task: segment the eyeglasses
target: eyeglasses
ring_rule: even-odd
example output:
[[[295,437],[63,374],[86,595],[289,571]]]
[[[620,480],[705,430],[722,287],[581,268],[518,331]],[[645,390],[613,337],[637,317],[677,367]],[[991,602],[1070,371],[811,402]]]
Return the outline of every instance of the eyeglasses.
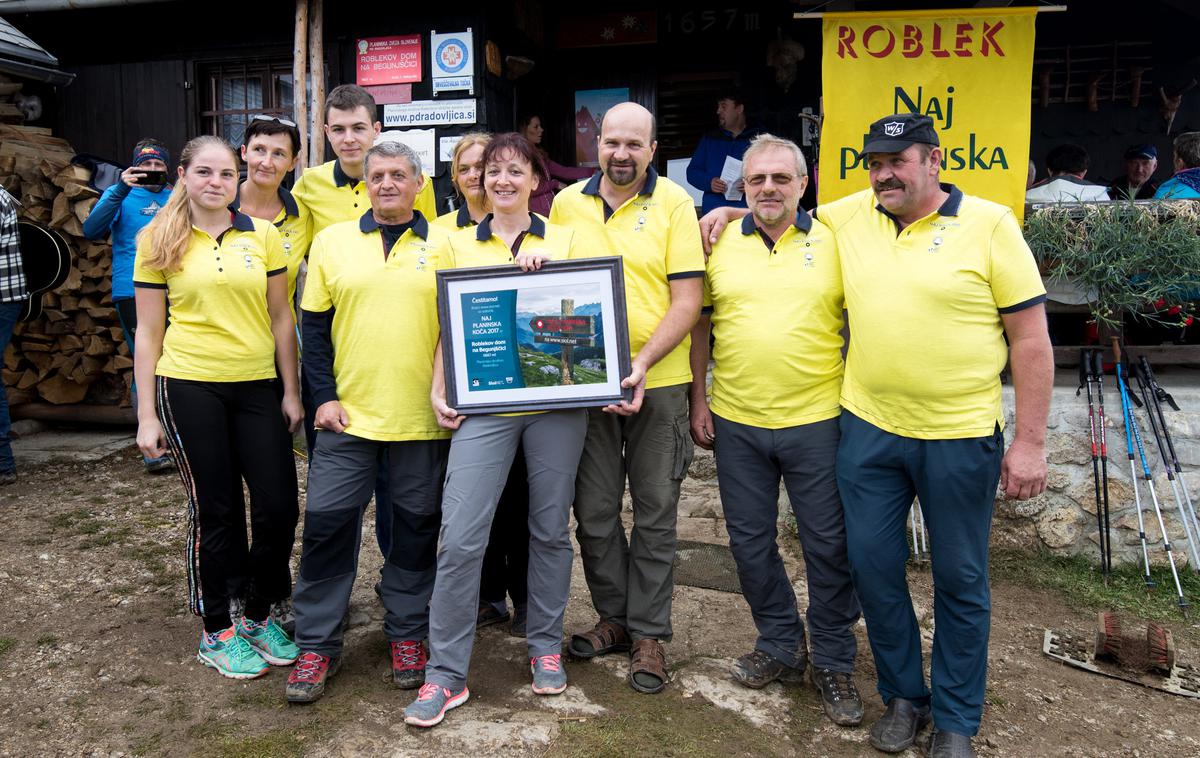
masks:
[[[297,124],[293,121],[279,117],[263,114],[259,114],[252,116],[251,121],[275,122],[288,127],[297,128]]]
[[[763,185],[769,176],[774,185],[787,185],[798,178],[794,175],[785,173],[775,173],[771,174],[756,174],[745,177],[745,184],[756,187]]]

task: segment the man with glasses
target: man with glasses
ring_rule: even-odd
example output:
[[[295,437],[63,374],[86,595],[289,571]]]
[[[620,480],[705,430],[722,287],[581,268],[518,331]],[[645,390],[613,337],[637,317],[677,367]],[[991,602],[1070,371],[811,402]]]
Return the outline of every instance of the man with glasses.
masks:
[[[691,434],[698,446],[714,450],[723,510],[743,592],[759,634],[754,650],[740,658],[731,673],[736,682],[757,690],[776,680],[800,680],[807,663],[804,626],[797,611],[795,595],[777,547],[779,481],[784,481],[803,547],[809,600],[806,614],[812,641],[812,679],[820,691],[825,712],[838,725],[859,725],[863,716],[862,702],[851,680],[857,647],[852,628],[861,615],[851,582],[842,509],[835,473],[842,373],[843,292],[836,244],[829,229],[798,207],[808,181],[804,156],[793,142],[764,133],[752,140],[743,158],[743,177],[750,214],[728,227],[713,246],[705,274],[705,307],[691,337]],[[712,403],[706,397],[710,323],[715,334]]]

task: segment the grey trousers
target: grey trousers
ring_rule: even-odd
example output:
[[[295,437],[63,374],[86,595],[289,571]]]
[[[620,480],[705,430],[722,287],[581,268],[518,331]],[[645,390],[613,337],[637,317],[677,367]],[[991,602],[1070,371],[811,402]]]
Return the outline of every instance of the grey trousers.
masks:
[[[568,527],[576,473],[586,433],[585,410],[563,410],[529,415],[511,416],[484,415],[468,417],[452,438],[442,506],[441,538],[437,554],[437,572],[430,608],[430,655],[425,681],[458,691],[465,687],[475,633],[481,569],[493,518],[519,442],[524,446],[529,488],[529,536],[527,644],[530,658],[561,653],[563,616],[568,599],[573,553]]]
[[[625,626],[634,640],[646,638],[668,641],[672,638],[671,611],[678,503],[681,485],[695,452],[689,433],[687,384],[647,390],[641,411],[627,418],[589,409],[587,439],[577,478],[575,500],[578,542],[593,604],[600,617]],[[620,515],[627,476],[635,521],[627,539]]]
[[[715,440],[714,455],[723,510],[742,589],[759,634],[756,648],[795,668],[805,645],[805,630],[797,611],[796,598],[777,547],[779,483],[781,475],[796,519],[806,567],[809,602],[806,615],[811,637],[811,660],[816,667],[852,673],[857,649],[852,627],[860,617],[859,604],[852,585],[843,512],[834,471],[840,433],[837,418],[783,429],[766,429],[733,422],[713,414]]]
[[[309,473],[301,562],[293,597],[296,620],[296,643],[301,649],[335,657],[342,655],[342,620],[348,608],[351,590],[357,573],[363,513],[375,489],[378,465],[387,465],[390,492],[392,543],[382,571],[381,594],[385,610],[385,634],[390,641],[423,640],[428,633],[429,599],[433,588],[442,485],[450,440],[379,442],[343,433],[321,431]]]

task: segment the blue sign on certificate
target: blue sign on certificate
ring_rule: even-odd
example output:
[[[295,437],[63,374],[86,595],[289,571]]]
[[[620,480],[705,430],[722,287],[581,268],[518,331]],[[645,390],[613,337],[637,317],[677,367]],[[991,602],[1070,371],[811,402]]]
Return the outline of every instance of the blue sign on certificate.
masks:
[[[521,388],[525,386],[522,376],[519,355],[516,305],[517,290],[501,290],[499,291],[465,293],[461,295],[464,341],[468,386],[474,391]]]

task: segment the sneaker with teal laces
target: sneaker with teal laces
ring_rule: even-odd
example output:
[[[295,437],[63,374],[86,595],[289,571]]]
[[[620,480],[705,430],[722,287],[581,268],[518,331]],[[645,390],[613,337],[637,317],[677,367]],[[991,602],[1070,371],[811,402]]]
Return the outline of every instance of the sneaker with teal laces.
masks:
[[[466,702],[469,697],[469,690],[464,686],[459,693],[452,693],[448,688],[432,683],[426,683],[419,689],[417,699],[404,709],[404,719],[406,724],[422,727],[433,727],[442,721],[447,711]]]
[[[567,687],[567,676],[562,667],[560,654],[541,656],[531,659],[530,664],[533,677],[532,689],[535,694],[542,695],[554,695],[561,694]]]
[[[243,617],[235,625],[238,636],[245,640],[267,663],[278,666],[291,665],[300,656],[300,650],[272,618],[258,623]]]
[[[236,679],[247,679],[256,678],[268,672],[269,665],[243,638],[238,635],[235,627],[232,626],[216,634],[202,634],[197,658],[203,664],[214,668],[223,676]]]

